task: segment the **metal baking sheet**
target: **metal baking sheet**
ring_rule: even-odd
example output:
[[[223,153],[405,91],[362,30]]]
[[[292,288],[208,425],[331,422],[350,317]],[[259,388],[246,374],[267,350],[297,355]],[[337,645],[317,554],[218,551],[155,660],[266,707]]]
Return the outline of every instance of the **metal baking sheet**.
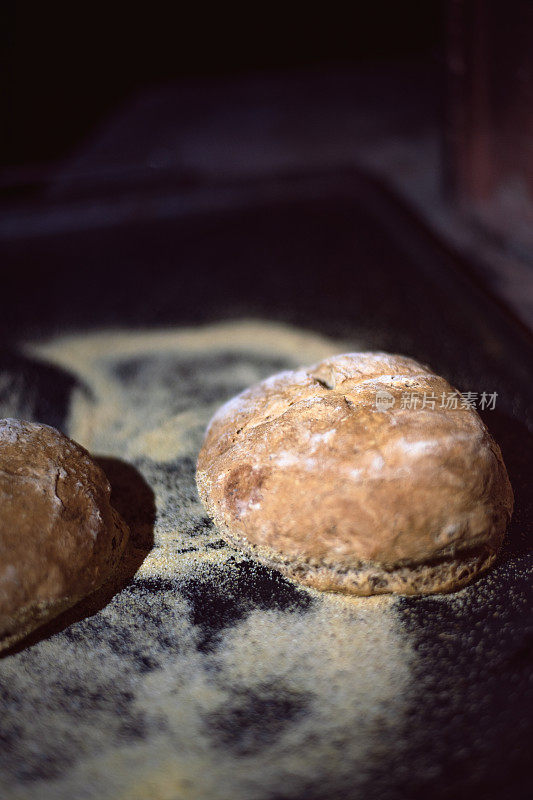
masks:
[[[258,799],[530,797],[531,690],[532,348],[530,335],[470,278],[467,266],[437,243],[378,186],[359,175],[344,172],[257,180],[158,202],[173,213],[162,214],[148,201],[120,226],[7,238],[1,243],[6,272],[0,379],[0,412],[57,425],[89,447],[108,472],[116,503],[132,528],[132,547],[115,581],[0,659],[0,785],[5,798],[235,798]],[[515,516],[496,568],[459,593],[421,598],[350,599],[306,590],[257,565],[226,544],[200,507],[194,484],[195,459],[208,416],[227,398],[270,373],[348,349],[380,349],[407,354],[430,364],[463,391],[497,393],[496,407],[482,415],[502,449],[516,497]]]

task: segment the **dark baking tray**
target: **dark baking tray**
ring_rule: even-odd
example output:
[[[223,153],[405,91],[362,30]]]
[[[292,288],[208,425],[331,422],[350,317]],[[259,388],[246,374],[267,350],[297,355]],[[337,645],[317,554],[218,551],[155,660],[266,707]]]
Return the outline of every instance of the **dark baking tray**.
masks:
[[[533,349],[531,336],[471,276],[467,265],[437,242],[399,202],[369,178],[353,171],[312,174],[287,174],[229,184],[158,187],[122,197],[109,196],[110,223],[84,226],[68,217],[68,197],[51,217],[47,208],[42,223],[3,236],[3,364],[30,387],[34,417],[61,427],[68,400],[69,378],[23,358],[17,349],[19,339],[88,328],[180,325],[243,317],[282,321],[333,336],[361,339],[367,347],[409,354],[430,364],[462,390],[498,392],[496,409],[483,416],[501,446],[515,492],[517,509],[489,591],[471,593],[467,608],[441,607],[433,598],[401,599],[401,612],[419,655],[416,695],[409,706],[402,763],[388,760],[368,778],[366,798],[531,797],[532,696],[531,541],[533,510],[531,479],[533,472]],[[316,786],[306,797],[333,797]],[[88,221],[92,204],[103,204],[100,198],[85,200]]]

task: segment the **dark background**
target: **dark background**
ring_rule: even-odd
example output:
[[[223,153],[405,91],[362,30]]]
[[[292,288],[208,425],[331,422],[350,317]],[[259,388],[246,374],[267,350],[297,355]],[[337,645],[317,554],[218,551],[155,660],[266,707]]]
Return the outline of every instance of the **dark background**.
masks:
[[[344,4],[291,9],[262,5],[239,11],[227,4],[151,4],[99,7],[92,4],[72,3],[59,10],[49,3],[5,2],[2,26],[3,123],[1,157],[3,167],[56,160],[81,140],[101,118],[132,94],[151,85],[192,76],[222,76],[261,71],[337,64],[356,65],[372,62],[426,61],[430,66],[441,61],[446,16],[442,2],[391,1],[375,3],[355,3],[351,15],[340,11]]]

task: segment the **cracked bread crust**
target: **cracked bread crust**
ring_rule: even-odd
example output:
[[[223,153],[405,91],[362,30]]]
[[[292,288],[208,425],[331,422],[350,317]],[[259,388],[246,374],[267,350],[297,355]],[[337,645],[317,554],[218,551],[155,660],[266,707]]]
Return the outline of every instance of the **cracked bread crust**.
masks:
[[[309,368],[280,373],[250,388],[223,405],[210,422],[198,460],[197,481],[200,496],[216,524],[240,548],[293,579],[316,588],[360,594],[395,592],[405,595],[459,589],[494,561],[512,512],[514,498],[500,451],[474,408],[440,408],[441,397],[455,392],[448,382],[412,359],[381,353],[350,353],[330,358]],[[437,398],[433,407],[404,408],[401,399],[406,391]],[[394,402],[382,411],[376,404],[376,392],[385,390]]]
[[[105,474],[84,449],[52,427],[13,419],[3,419],[0,423],[0,648],[5,649],[47,620],[53,617],[99,587],[111,575],[123,552],[129,533],[126,524],[110,504],[111,489]]]

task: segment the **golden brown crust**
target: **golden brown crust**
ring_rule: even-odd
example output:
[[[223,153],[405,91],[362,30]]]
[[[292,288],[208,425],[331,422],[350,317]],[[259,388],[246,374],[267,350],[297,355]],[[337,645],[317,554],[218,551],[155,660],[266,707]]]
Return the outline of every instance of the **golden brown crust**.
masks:
[[[285,573],[315,587],[365,594],[391,590],[405,594],[456,589],[493,562],[512,512],[513,496],[500,451],[474,408],[439,408],[441,397],[455,391],[446,381],[412,359],[380,353],[353,353],[337,356],[306,369],[282,373],[248,389],[221,408],[210,423],[198,461],[197,482],[201,498],[217,524],[244,549]],[[435,408],[402,408],[402,396],[407,392],[436,396]],[[376,391],[385,390],[394,398],[393,406],[381,411],[376,405]]]
[[[106,476],[84,449],[51,427],[17,420],[8,419],[0,422],[0,649],[4,649],[40,625],[97,588],[109,577],[121,555],[128,537],[128,527],[110,504],[110,487]]]

